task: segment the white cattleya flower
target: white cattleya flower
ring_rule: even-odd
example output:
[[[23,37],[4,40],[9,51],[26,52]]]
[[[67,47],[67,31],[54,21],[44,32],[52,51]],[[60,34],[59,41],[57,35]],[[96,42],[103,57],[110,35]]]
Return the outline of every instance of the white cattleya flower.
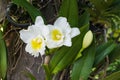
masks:
[[[64,17],[60,17],[55,21],[54,25],[49,25],[48,24],[49,32],[46,36],[45,34],[46,43],[47,47],[51,49],[51,48],[55,48],[60,47],[64,45],[69,47],[72,46],[71,38],[72,38],[80,34],[80,32],[78,28],[71,28],[68,22],[67,23],[67,19]]]
[[[47,34],[48,31],[46,30],[49,28],[45,28],[48,26],[45,26],[43,21],[42,17],[38,16],[36,19],[35,24],[30,26],[29,26],[27,30],[24,30],[24,29],[20,31],[20,38],[27,44],[25,49],[26,51],[27,52],[35,57],[38,57],[40,53],[42,56],[45,52],[45,45],[46,47],[45,41],[43,36]]]

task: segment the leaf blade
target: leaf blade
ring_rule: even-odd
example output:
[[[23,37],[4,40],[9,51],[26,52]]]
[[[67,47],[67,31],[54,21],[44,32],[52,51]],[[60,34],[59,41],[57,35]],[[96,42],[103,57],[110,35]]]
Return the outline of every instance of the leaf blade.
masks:
[[[68,21],[72,27],[73,27],[77,26],[78,28],[78,9],[77,0],[63,0],[62,4],[59,11],[59,16],[62,16],[67,18],[68,20]]]
[[[120,80],[120,71],[116,72],[115,72],[103,79],[104,80]]]
[[[95,47],[95,43],[94,43],[86,49],[85,50],[83,53],[83,55],[79,60],[74,63],[71,76],[72,80],[87,80],[88,77],[92,69],[93,63],[94,63],[95,51],[96,50]]]
[[[7,53],[5,43],[3,39],[2,32],[0,30],[0,78],[4,79],[6,75],[7,67]]]
[[[94,65],[96,65],[100,63],[106,56],[107,55],[111,53],[113,49],[117,46],[115,43],[111,42],[106,42],[108,43],[105,43],[97,48],[96,57],[95,56],[95,61]]]

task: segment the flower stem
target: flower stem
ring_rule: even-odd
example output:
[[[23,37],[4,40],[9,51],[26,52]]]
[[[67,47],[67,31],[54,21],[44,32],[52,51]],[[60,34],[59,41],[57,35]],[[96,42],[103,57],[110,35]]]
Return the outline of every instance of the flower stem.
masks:
[[[46,80],[52,80],[51,75],[48,64],[49,64],[50,58],[50,56],[48,54],[45,58],[43,66],[44,69],[46,74]]]
[[[77,55],[75,59],[76,60],[82,56],[82,52],[84,49],[85,48],[81,48]]]

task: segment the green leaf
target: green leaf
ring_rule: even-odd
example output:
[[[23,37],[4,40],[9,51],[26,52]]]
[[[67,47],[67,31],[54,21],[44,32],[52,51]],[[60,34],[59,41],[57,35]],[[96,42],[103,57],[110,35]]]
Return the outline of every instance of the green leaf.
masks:
[[[0,78],[4,79],[6,75],[7,67],[7,55],[5,41],[4,43],[2,32],[0,30]]]
[[[83,25],[89,22],[89,20],[90,14],[86,11],[80,16],[79,21],[79,25],[80,27],[85,26]]]
[[[47,64],[43,64],[43,67],[45,71],[46,75],[46,80],[52,80],[49,68]]]
[[[99,64],[107,55],[111,53],[112,50],[113,52],[113,50],[117,45],[113,42],[110,41],[110,42],[105,43],[99,46],[96,51],[95,63],[93,64],[95,65]]]
[[[94,11],[97,15],[98,16],[102,13],[100,11],[104,10],[104,8],[105,8],[103,4],[102,5],[103,0],[102,1],[100,0],[91,0],[89,1],[93,4],[91,5],[94,6],[95,10]],[[92,9],[92,11],[93,11],[93,10]],[[93,15],[93,14],[92,13],[92,15]]]
[[[119,15],[120,11],[120,0],[88,0],[92,3],[91,8],[87,8],[87,12],[88,10],[91,15],[91,18],[92,22],[97,23],[104,24],[110,27],[113,27],[114,29],[119,28],[119,24],[118,26],[120,20],[119,16],[120,18],[120,13]],[[118,20],[114,20],[116,19],[117,16],[118,18]]]
[[[110,53],[109,58],[110,62],[114,62],[116,59],[120,59],[120,45],[116,45],[118,46]]]
[[[89,76],[90,72],[91,72],[94,61],[95,53],[95,49],[96,51],[95,47],[95,43],[93,41],[92,45],[85,49],[82,54],[84,55],[80,58],[80,59],[75,62],[73,67],[71,76],[72,80],[87,80],[87,79]]]
[[[90,0],[90,3],[91,1],[97,11],[100,11],[97,13],[101,12],[100,13],[103,11],[104,11],[112,4],[113,0],[107,0],[109,1],[101,0]]]
[[[77,0],[63,0],[62,4],[59,11],[59,16],[62,16],[67,18],[68,20],[68,21],[72,27],[73,27],[77,26],[78,28],[78,17],[79,19],[78,14],[78,9]]]
[[[77,54],[82,46],[82,40],[85,34],[88,30],[88,24],[85,25],[80,29],[81,33],[80,35],[74,38],[72,42],[73,42],[72,47],[65,47],[65,46],[60,49],[61,50],[56,51],[50,62],[50,71],[54,74],[58,72],[68,66],[73,62],[77,55]]]
[[[120,0],[114,0],[110,6],[110,8],[109,8],[112,12],[116,12],[120,11],[119,8],[120,10]]]
[[[116,72],[115,72],[103,79],[104,80],[120,80],[120,71]]]
[[[14,3],[26,9],[30,15],[34,23],[36,17],[41,15],[41,12],[38,10],[28,2],[26,1],[28,0],[12,0]]]

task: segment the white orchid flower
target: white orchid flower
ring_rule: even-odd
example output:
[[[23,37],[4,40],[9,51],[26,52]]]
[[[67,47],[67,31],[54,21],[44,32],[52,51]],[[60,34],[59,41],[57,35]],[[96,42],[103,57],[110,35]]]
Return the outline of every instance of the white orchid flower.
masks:
[[[68,22],[67,23],[67,19],[64,17],[60,17],[55,21],[54,25],[48,25],[49,31],[49,32],[46,36],[45,34],[46,43],[47,47],[51,49],[54,48],[60,47],[64,45],[69,47],[72,46],[71,38],[72,38],[80,34],[80,32],[78,28],[71,28]]]
[[[42,56],[45,52],[45,45],[46,47],[45,41],[43,36],[44,36],[48,33],[47,29],[49,28],[45,28],[48,26],[45,26],[43,21],[42,17],[38,16],[36,19],[35,24],[30,26],[29,26],[27,30],[24,30],[24,29],[20,31],[20,37],[23,41],[24,42],[27,44],[25,49],[26,51],[27,52],[35,57],[38,57],[40,53]]]

